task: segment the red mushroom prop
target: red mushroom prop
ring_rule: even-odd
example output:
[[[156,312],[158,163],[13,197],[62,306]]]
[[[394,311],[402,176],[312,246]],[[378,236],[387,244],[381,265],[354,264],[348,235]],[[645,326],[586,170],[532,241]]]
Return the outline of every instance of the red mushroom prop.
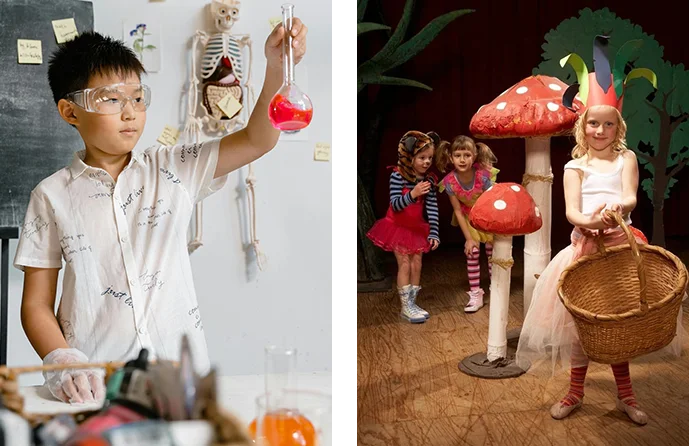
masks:
[[[474,375],[494,378],[515,376],[524,372],[513,364],[514,360],[507,357],[507,319],[508,313],[512,260],[512,236],[533,233],[541,228],[543,221],[539,209],[526,189],[522,186],[515,183],[496,183],[482,194],[473,206],[469,216],[471,225],[478,230],[494,234],[493,254],[490,261],[494,264],[491,281],[490,296],[489,333],[484,373],[474,371]],[[498,361],[500,369],[495,368]],[[473,365],[478,364],[474,358]]]
[[[481,106],[470,122],[470,130],[476,138],[525,138],[526,147],[525,172],[522,183],[534,199],[542,214],[543,226],[541,230],[525,237],[524,254],[524,315],[529,307],[536,280],[535,275],[540,274],[550,261],[552,183],[553,179],[550,157],[550,137],[569,133],[577,119],[578,115],[562,105],[562,95],[569,86],[556,78],[542,75],[529,77],[512,86],[488,104]],[[573,108],[584,106],[577,97],[574,101]]]

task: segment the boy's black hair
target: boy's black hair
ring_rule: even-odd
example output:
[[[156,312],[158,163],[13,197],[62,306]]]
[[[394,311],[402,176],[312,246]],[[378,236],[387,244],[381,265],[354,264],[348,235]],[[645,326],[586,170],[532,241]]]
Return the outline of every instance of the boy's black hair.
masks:
[[[72,40],[58,46],[58,48],[52,55],[49,62],[48,79],[55,103],[71,92],[87,88],[90,77],[94,75],[118,75],[124,77],[131,74],[135,74],[140,78],[141,74],[146,72],[143,66],[136,56],[134,52],[121,41],[92,31],[87,31]]]

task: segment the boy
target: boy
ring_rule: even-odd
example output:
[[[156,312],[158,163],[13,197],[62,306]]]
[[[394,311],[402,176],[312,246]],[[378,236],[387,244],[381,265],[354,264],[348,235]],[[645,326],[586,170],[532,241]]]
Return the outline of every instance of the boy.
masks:
[[[198,373],[206,373],[210,367],[186,245],[187,226],[195,203],[223,187],[228,173],[257,159],[272,149],[280,136],[270,123],[267,114],[269,102],[282,83],[282,42],[285,29],[280,25],[271,32],[264,45],[267,64],[264,86],[245,129],[219,139],[197,144],[132,151],[143,131],[151,95],[147,86],[141,84],[142,65],[123,43],[90,31],[60,46],[49,63],[49,81],[59,113],[66,122],[76,128],[84,142],[85,150],[76,153],[71,164],[42,181],[32,192],[14,263],[25,272],[21,312],[22,325],[30,342],[45,364],[126,360],[137,357],[140,348],[147,347],[153,358],[177,359],[182,334],[188,334]],[[77,403],[99,401],[104,398],[103,370],[69,370],[43,373],[52,395],[64,402]],[[292,28],[295,63],[305,55],[307,27],[295,17]],[[62,297],[56,318],[54,311],[58,272],[65,260]]]

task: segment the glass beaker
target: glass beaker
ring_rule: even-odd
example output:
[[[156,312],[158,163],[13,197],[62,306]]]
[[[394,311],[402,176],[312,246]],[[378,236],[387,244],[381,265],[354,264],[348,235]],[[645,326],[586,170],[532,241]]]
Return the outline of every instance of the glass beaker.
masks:
[[[280,394],[286,389],[297,389],[297,350],[294,348],[285,348],[272,345],[266,347],[264,351],[264,358],[265,362],[264,367],[264,394],[268,394],[275,395]],[[257,427],[257,419],[254,419],[249,426],[250,433],[254,439]],[[280,403],[285,403],[284,398]]]
[[[282,45],[283,84],[271,101],[269,107],[269,118],[274,128],[286,133],[296,133],[310,124],[313,116],[313,107],[310,99],[295,83],[294,71],[292,26],[294,5],[287,3],[282,5],[282,21],[285,32]]]
[[[258,446],[332,446],[332,403],[330,394],[317,391],[288,389],[279,392],[263,394],[256,398],[256,405],[258,425],[256,431],[255,441]]]

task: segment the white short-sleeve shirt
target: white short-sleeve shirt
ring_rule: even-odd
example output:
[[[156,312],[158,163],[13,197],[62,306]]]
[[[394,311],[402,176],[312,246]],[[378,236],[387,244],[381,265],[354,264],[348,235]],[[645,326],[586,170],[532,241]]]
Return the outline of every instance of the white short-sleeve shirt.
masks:
[[[14,262],[15,267],[61,268],[64,264],[63,288],[57,318],[68,344],[84,352],[91,361],[133,360],[144,346],[154,358],[179,360],[181,336],[186,333],[189,337],[196,368],[199,373],[206,373],[210,367],[206,342],[195,292],[187,246],[187,230],[195,203],[221,188],[228,177],[213,178],[218,159],[219,139],[204,143],[150,148],[142,152],[135,152],[115,183],[105,170],[86,165],[83,161],[85,151],[77,152],[71,164],[45,179],[32,191]]]

